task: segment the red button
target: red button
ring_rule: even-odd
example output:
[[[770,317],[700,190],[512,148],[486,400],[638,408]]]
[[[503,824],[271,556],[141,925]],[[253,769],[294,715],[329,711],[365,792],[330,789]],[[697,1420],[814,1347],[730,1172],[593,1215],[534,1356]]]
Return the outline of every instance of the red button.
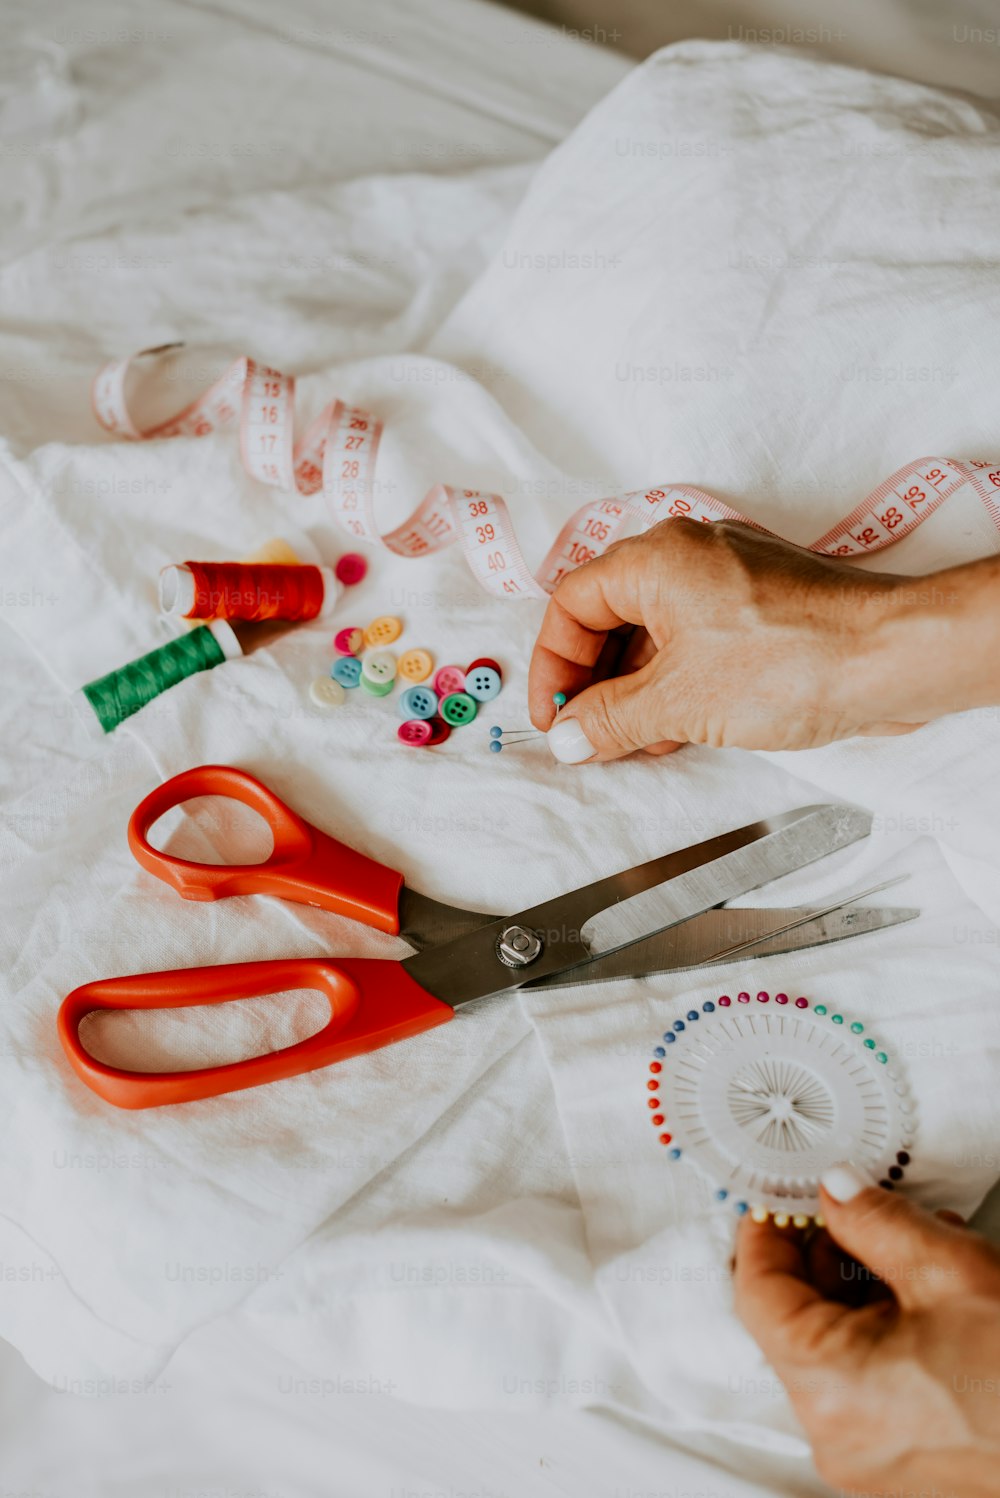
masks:
[[[502,677],[502,672],[498,663],[494,660],[490,658],[478,658],[472,661],[466,669],[466,674],[468,674],[478,667],[485,667],[493,670]]]
[[[335,566],[335,574],[337,578],[343,585],[348,586],[360,583],[366,575],[368,568],[367,560],[359,554],[353,553],[341,555]]]
[[[432,731],[429,720],[408,720],[400,725],[397,731],[397,736],[403,743],[413,746],[426,746],[432,742]]]
[[[431,731],[431,736],[427,742],[427,747],[433,747],[445,741],[451,734],[451,727],[439,717],[435,716],[428,720],[424,720],[426,725]]]

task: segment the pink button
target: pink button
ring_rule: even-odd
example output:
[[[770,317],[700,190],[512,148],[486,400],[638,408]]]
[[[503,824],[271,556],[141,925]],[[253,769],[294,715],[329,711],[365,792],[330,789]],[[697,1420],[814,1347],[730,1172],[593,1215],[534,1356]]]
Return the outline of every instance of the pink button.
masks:
[[[447,665],[440,668],[435,675],[433,685],[435,691],[441,699],[454,693],[461,693],[465,691],[465,673],[460,667],[453,665]]]
[[[363,631],[357,627],[349,627],[340,630],[334,637],[334,649],[343,656],[357,656],[364,647],[364,638]]]
[[[428,720],[407,720],[398,727],[397,736],[403,743],[413,746],[425,746],[430,742],[433,736],[433,731]]]
[[[360,583],[366,575],[368,568],[367,560],[359,554],[353,553],[347,553],[340,557],[335,566],[335,574],[338,580],[347,587]]]

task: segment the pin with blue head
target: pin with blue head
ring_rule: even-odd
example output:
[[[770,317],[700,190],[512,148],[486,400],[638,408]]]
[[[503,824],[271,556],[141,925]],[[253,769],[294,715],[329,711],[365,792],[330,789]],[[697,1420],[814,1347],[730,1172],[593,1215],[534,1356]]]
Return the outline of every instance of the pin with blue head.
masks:
[[[544,736],[543,732],[535,729],[511,730],[506,730],[497,725],[492,725],[489,730],[489,742],[488,747],[490,752],[499,753],[505,746],[524,743],[532,739]],[[556,708],[556,718],[567,700],[566,695],[561,692],[555,692],[552,699]]]

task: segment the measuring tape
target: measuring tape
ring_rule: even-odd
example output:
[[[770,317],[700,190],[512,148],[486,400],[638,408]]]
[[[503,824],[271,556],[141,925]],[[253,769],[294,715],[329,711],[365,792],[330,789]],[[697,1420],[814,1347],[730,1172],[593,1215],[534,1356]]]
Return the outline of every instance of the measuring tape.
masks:
[[[668,485],[587,503],[566,521],[536,574],[531,573],[518,543],[507,504],[499,494],[436,483],[405,522],[383,535],[374,514],[375,472],[383,424],[369,411],[334,399],[294,440],[294,378],[247,358],[237,359],[213,385],[177,414],[156,426],[141,428],[133,421],[126,397],[126,380],[136,361],[166,354],[184,346],[170,343],[106,364],[94,379],[93,404],[98,422],[109,431],[134,440],[180,436],[201,437],[239,423],[242,459],[249,474],[264,484],[307,495],[323,491],[339,523],[353,536],[409,558],[423,557],[458,542],[476,579],[488,592],[501,597],[546,598],[568,572],[602,554],[620,536],[641,532],[667,516],[684,516],[700,521],[735,520],[766,529],[702,489],[685,485]],[[807,549],[830,556],[858,556],[877,552],[911,534],[924,520],[960,490],[971,487],[1000,533],[1000,462],[927,457],[906,464]]]

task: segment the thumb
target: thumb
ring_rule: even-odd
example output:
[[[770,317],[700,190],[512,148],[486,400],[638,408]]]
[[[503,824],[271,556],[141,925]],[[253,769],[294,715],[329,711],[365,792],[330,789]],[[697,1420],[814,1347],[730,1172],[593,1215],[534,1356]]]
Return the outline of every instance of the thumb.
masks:
[[[658,718],[654,666],[651,662],[637,671],[597,683],[573,698],[571,706],[561,712],[547,734],[548,747],[556,759],[564,763],[574,764],[593,759],[613,760],[669,738]]]
[[[929,1306],[952,1294],[968,1294],[970,1279],[980,1256],[978,1246],[966,1229],[940,1219],[904,1197],[875,1185],[855,1165],[844,1164],[833,1167],[822,1176],[823,1206],[827,1230],[836,1243],[887,1286],[904,1309]]]

